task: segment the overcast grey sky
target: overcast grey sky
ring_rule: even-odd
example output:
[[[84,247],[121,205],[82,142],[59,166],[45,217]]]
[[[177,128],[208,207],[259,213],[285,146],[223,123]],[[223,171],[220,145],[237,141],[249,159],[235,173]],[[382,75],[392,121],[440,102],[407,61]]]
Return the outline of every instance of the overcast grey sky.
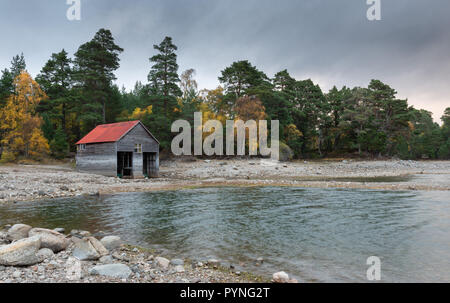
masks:
[[[450,106],[450,0],[381,0],[381,21],[368,21],[366,17],[368,6],[365,0],[227,0],[81,0],[81,21],[70,21],[65,17],[68,6],[65,0],[0,0],[0,69],[9,67],[11,58],[21,52],[25,54],[28,70],[35,77],[51,54],[64,48],[72,55],[81,44],[90,40],[99,28],[107,28],[111,30],[118,44],[126,50],[121,56],[121,68],[116,72],[118,84],[131,88],[137,79],[147,83],[147,75],[150,68],[149,57],[154,54],[153,45],[159,43],[166,35],[172,37],[179,48],[178,57],[180,72],[193,67],[197,72],[196,77],[201,88],[214,88],[219,84],[217,79],[221,70],[236,60],[247,59],[270,76],[285,68],[297,79],[311,78],[326,92],[333,86],[366,86],[372,78],[379,79],[394,87],[402,98],[408,98],[410,104],[433,112],[435,121],[439,120],[445,108]]]

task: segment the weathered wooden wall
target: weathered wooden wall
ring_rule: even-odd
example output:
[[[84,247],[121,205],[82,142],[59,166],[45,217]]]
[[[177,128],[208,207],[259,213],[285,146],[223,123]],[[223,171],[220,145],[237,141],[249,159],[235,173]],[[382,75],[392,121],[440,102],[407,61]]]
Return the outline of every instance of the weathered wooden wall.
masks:
[[[151,137],[141,124],[138,124],[120,140],[117,143],[117,151],[133,152],[133,175],[138,178],[143,176],[143,153],[134,153],[135,144],[142,144],[142,152],[153,152],[157,153],[157,166],[159,170],[159,146],[158,142]]]
[[[76,166],[78,171],[86,172],[108,176],[117,176],[117,154],[116,143],[96,143],[94,144],[86,144],[86,150],[81,151],[77,151],[76,160]]]
[[[152,138],[142,126],[141,124],[138,124],[120,140],[117,143],[117,151],[127,151],[134,152],[135,144],[142,144],[142,152],[159,152],[159,146],[157,142]]]
[[[149,152],[156,153],[156,167],[159,172],[159,145],[157,141],[151,137],[141,124],[138,124],[119,141],[112,143],[104,143],[86,144],[86,150],[82,151],[77,151],[76,160],[77,170],[108,176],[117,176],[117,152],[133,152],[133,177],[138,178],[143,177],[143,152]],[[135,144],[142,144],[142,153],[138,153],[134,152]]]

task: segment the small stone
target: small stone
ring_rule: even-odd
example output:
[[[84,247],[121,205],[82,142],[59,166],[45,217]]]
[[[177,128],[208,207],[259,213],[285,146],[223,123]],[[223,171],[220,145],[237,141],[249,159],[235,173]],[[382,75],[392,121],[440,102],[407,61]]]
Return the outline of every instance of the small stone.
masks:
[[[169,267],[170,261],[168,259],[161,257],[156,257],[155,260],[157,265],[158,265],[164,269],[167,269]]]
[[[219,261],[215,259],[209,259],[207,262],[208,265],[210,266],[217,267],[219,265]]]
[[[175,270],[177,273],[181,273],[185,272],[184,266],[180,265],[176,265],[178,266],[175,266]]]
[[[93,237],[87,237],[76,243],[73,252],[73,256],[80,260],[97,260],[101,257],[109,254],[108,250],[104,247],[102,243]]]
[[[100,262],[105,264],[109,264],[114,262],[114,258],[110,255],[106,255],[108,256],[104,256],[99,259]]]
[[[3,245],[9,244],[11,242],[8,239],[7,233],[3,232],[0,232],[0,246]]]
[[[12,275],[13,277],[17,279],[18,278],[20,278],[22,274],[21,271],[14,271]]]
[[[175,266],[180,265],[184,265],[184,261],[181,259],[172,259],[170,262],[170,264]]]
[[[117,236],[105,236],[107,237],[103,237],[100,241],[104,246],[105,248],[109,250],[112,250],[116,249],[120,247],[122,243],[121,238]]]
[[[53,229],[53,230],[59,233],[64,234],[65,233],[65,229],[63,228],[57,228]]]
[[[114,278],[126,279],[130,276],[132,272],[130,268],[127,266],[123,264],[105,264],[107,265],[102,265],[96,266],[89,270],[90,275],[99,275]]]
[[[130,270],[131,269],[133,273],[137,274],[141,272],[141,269],[139,265],[137,264],[133,264],[130,266]]]
[[[54,253],[51,249],[47,248],[43,248],[39,250],[36,255],[38,256],[41,261],[48,260],[50,260],[54,258]],[[42,244],[41,245],[42,247]]]
[[[80,238],[87,237],[91,236],[91,233],[87,231],[79,230],[73,230],[69,233],[73,236]]]
[[[120,254],[116,252],[112,254],[112,256],[113,258],[121,261],[129,262],[132,260],[124,253]]]
[[[289,276],[286,272],[282,271],[280,272],[274,273],[272,277],[273,282],[278,283],[288,283],[289,281]]]
[[[53,263],[49,263],[46,267],[47,270],[54,270],[56,269],[58,264],[56,263],[57,264]]]

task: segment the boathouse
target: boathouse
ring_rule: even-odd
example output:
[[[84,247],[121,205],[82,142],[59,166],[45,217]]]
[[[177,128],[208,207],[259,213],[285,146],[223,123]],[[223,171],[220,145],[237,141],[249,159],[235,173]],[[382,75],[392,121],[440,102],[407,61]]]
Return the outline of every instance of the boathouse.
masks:
[[[76,165],[78,171],[86,172],[108,176],[117,176],[121,178],[129,178],[158,177],[159,171],[159,142],[145,126],[139,121],[130,121],[110,124],[100,125],[95,128],[79,141],[77,142]]]

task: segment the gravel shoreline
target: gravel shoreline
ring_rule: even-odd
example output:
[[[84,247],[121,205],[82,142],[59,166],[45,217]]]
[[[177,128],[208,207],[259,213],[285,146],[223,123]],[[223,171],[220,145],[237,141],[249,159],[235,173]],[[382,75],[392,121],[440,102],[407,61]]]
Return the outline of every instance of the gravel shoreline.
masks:
[[[107,246],[104,235],[92,235],[85,231],[72,231],[67,235],[57,233],[53,230],[38,229],[41,233],[40,244],[37,248],[35,254],[40,254],[45,251],[45,257],[31,264],[12,266],[5,263],[6,261],[13,262],[29,262],[30,254],[30,247],[19,247],[19,241],[33,241],[34,237],[30,236],[21,240],[10,241],[6,240],[8,233],[6,229],[0,232],[0,283],[237,283],[270,282],[270,279],[239,271],[229,264],[224,264],[217,260],[206,260],[202,261],[194,260],[173,259],[169,260],[159,255],[153,250],[125,244],[118,237],[106,236],[122,243],[111,248]],[[87,240],[96,242],[95,247],[97,251],[105,250],[105,253],[92,257],[88,261],[81,258],[86,256],[83,251],[80,255],[80,249],[93,250],[92,246],[84,247],[82,243]],[[54,243],[58,240],[53,239],[49,241],[49,233],[53,237],[60,237],[59,241],[65,241],[69,244],[64,250],[52,252],[48,247],[55,249],[48,243]],[[13,254],[5,252],[15,250]],[[31,229],[30,234],[36,229]],[[22,223],[14,226],[22,226]],[[42,237],[42,233],[47,235]],[[15,245],[16,247],[8,248]]]
[[[128,180],[78,172],[68,164],[62,165],[0,165],[0,203],[24,201],[73,196],[111,194],[121,192],[140,192],[160,190],[172,190],[195,187],[218,186],[287,186],[333,188],[381,189],[392,190],[450,190],[450,161],[405,161],[397,160],[375,161],[302,161],[285,163],[266,160],[194,160],[188,161],[179,159],[172,161],[161,161],[160,178],[154,179]]]

